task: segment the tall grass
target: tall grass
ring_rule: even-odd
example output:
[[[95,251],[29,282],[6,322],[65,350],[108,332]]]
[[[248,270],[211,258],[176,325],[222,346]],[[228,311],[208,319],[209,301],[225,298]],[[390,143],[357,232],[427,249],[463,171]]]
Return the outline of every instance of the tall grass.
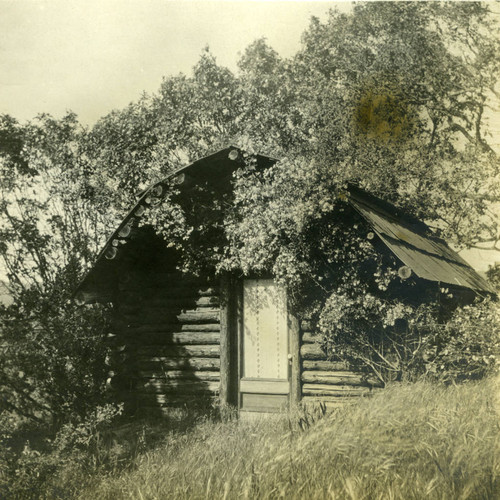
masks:
[[[93,487],[81,493],[81,499],[211,499],[256,498],[406,499],[500,499],[500,452],[497,383],[491,379],[476,383],[447,387],[424,383],[393,386],[369,399],[365,399],[350,407],[339,409],[302,431],[295,416],[250,422],[234,421],[226,423],[206,422],[183,434],[166,436],[163,443],[155,450],[141,455],[134,470],[103,479]]]

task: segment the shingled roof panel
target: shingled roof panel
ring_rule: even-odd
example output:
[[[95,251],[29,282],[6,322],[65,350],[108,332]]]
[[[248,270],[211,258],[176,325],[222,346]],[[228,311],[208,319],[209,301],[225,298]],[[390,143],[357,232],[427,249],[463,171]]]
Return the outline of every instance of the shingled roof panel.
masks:
[[[421,223],[414,224],[377,206],[369,197],[364,198],[359,189],[350,195],[350,203],[367,221],[381,239],[394,254],[420,278],[452,285],[456,285],[490,293],[495,293],[492,287],[467,264],[458,254],[448,247],[444,241],[432,235],[431,230]]]

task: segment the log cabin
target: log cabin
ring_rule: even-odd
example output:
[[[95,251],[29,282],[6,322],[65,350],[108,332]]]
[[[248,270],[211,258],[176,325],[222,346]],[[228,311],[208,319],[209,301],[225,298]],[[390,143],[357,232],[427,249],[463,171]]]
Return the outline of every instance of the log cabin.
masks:
[[[310,317],[298,315],[288,307],[287,293],[275,283],[272,276],[244,276],[240,273],[223,274],[205,273],[193,274],[181,271],[175,253],[153,227],[141,223],[144,214],[161,204],[170,185],[176,187],[180,204],[188,204],[194,185],[208,185],[214,194],[231,192],[234,171],[245,167],[244,153],[236,147],[229,147],[178,170],[143,192],[137,202],[111,236],[75,293],[77,303],[112,303],[114,312],[113,329],[109,334],[110,347],[108,386],[130,411],[162,412],[172,406],[232,405],[242,414],[275,412],[295,405],[321,402],[334,408],[376,391],[380,384],[344,361],[328,357],[318,341],[316,326]],[[412,275],[422,294],[433,293],[444,285],[463,301],[471,301],[475,295],[495,293],[488,283],[442,240],[434,237],[425,223],[404,214],[395,207],[354,186],[350,186],[346,202],[370,229],[368,237],[392,254],[404,275]],[[257,172],[269,168],[277,160],[257,155],[254,160]]]

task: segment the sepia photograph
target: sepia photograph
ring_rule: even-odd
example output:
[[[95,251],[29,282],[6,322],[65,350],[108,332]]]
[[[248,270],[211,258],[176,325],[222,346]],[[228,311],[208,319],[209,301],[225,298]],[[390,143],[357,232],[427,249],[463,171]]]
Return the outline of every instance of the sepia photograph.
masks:
[[[137,0],[0,0],[0,500],[197,500],[269,499],[314,500],[496,500],[500,496],[500,3],[495,1]]]

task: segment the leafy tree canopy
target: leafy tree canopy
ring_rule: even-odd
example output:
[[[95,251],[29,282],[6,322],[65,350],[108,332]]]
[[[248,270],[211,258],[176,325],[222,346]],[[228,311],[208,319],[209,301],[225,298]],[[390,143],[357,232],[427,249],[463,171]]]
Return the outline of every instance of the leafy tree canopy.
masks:
[[[441,234],[461,246],[473,246],[486,241],[498,244],[499,156],[490,143],[488,118],[498,102],[499,43],[495,34],[496,25],[486,5],[478,3],[386,2],[357,4],[349,15],[331,11],[325,23],[313,18],[303,37],[301,50],[292,59],[284,60],[263,40],[257,40],[242,54],[236,75],[219,65],[206,48],[190,78],[183,75],[166,78],[158,92],[102,119],[90,133],[89,154],[95,169],[115,178],[123,198],[164,175],[168,170],[234,142],[250,151],[301,162],[303,170],[314,169],[323,182],[353,181],[430,222]]]

